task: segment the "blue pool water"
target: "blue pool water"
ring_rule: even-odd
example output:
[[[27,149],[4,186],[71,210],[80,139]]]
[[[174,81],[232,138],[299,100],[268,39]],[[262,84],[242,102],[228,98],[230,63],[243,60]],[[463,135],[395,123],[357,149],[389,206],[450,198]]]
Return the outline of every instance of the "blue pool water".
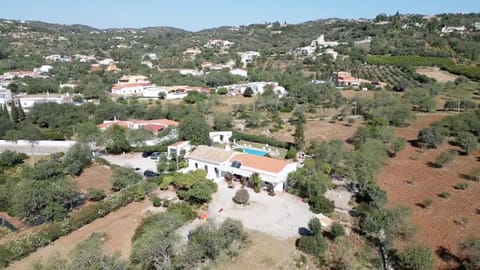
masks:
[[[248,148],[243,148],[243,152],[246,153],[259,156],[265,156],[267,153],[268,152],[256,149]]]

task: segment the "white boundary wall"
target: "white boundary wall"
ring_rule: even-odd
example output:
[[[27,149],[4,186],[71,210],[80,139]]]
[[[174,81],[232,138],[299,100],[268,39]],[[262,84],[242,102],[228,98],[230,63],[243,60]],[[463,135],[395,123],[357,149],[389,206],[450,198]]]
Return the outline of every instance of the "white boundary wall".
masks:
[[[12,141],[0,140],[0,153],[6,150],[10,150],[24,153],[28,155],[48,155],[53,153],[62,152],[67,152],[77,141],[51,141],[47,140],[31,141],[24,140]]]

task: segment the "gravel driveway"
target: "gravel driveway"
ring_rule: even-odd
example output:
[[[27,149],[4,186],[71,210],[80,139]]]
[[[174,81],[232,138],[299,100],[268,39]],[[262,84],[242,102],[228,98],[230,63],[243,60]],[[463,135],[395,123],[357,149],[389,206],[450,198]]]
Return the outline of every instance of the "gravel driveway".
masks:
[[[102,155],[101,157],[105,159],[111,163],[114,164],[125,167],[136,168],[136,167],[140,168],[142,175],[145,170],[151,170],[157,173],[157,165],[156,161],[149,158],[150,157],[144,158],[142,157],[142,153],[127,153],[129,154],[111,155]]]
[[[320,214],[315,214],[310,211],[308,204],[304,203],[300,198],[286,193],[278,193],[274,196],[270,196],[265,192],[256,193],[251,189],[247,189],[249,193],[250,197],[249,205],[243,206],[237,204],[232,201],[233,196],[240,187],[238,184],[233,189],[229,188],[225,182],[220,182],[218,185],[218,191],[213,195],[213,199],[208,208],[208,217],[213,219],[217,222],[221,222],[228,217],[240,220],[247,229],[261,231],[276,237],[283,238],[298,237],[300,228],[306,228],[309,221],[312,217],[318,217],[324,226],[329,226],[332,221],[328,218]],[[186,236],[189,231],[202,222],[197,220],[183,227],[179,231],[180,235]]]

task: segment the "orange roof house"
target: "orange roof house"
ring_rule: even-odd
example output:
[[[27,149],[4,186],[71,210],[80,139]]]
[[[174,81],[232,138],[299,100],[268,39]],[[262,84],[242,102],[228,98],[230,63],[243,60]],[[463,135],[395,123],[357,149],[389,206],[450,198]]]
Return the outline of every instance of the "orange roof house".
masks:
[[[205,146],[199,146],[187,156],[188,162],[188,170],[204,170],[207,174],[207,178],[220,181],[228,172],[235,176],[249,178],[253,173],[258,173],[263,182],[273,185],[275,191],[283,191],[286,185],[287,178],[289,173],[295,171],[297,167],[297,163],[290,162],[283,160],[233,151],[225,150],[220,148]]]

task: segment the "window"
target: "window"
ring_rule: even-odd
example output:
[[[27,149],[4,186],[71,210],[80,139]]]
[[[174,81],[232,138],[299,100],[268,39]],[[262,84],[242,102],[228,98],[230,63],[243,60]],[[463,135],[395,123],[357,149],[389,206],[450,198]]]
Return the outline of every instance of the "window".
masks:
[[[220,135],[220,141],[223,142],[224,138],[224,136],[222,135]]]
[[[206,165],[205,164],[204,169],[207,173],[208,175],[208,166]]]
[[[195,163],[195,168],[198,169],[198,163]]]

